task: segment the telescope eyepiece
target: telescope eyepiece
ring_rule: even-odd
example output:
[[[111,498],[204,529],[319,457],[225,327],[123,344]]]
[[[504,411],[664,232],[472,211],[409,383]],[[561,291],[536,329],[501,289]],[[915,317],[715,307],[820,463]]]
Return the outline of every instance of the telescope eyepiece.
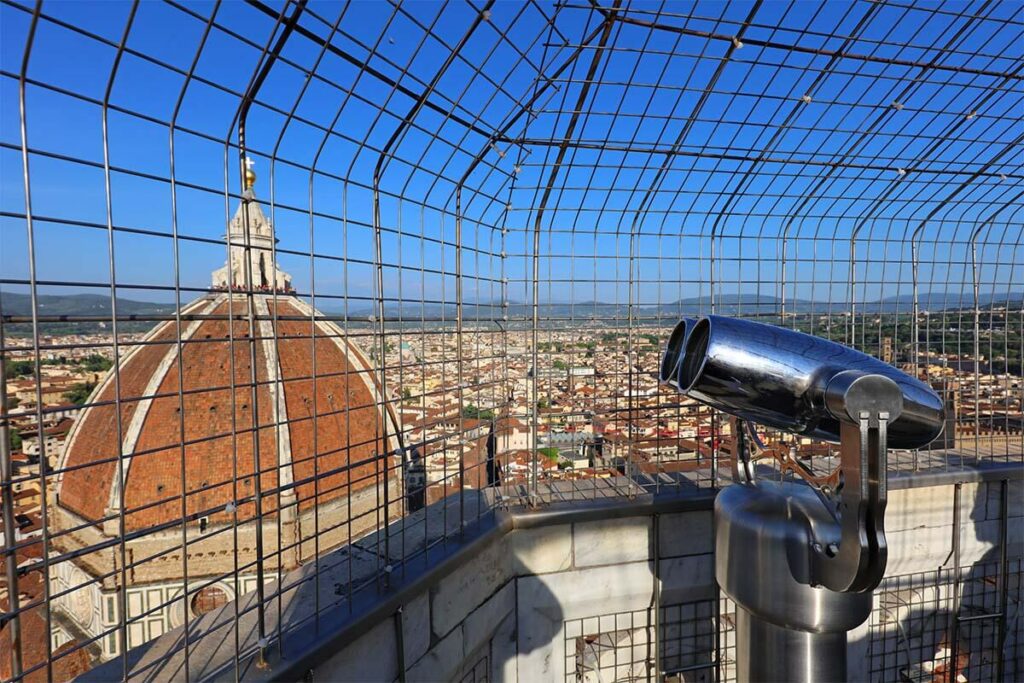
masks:
[[[680,391],[687,392],[692,387],[700,375],[704,365],[710,340],[711,322],[709,318],[702,318],[693,327],[688,339],[684,357],[680,367],[679,380]]]
[[[693,318],[683,318],[674,328],[666,345],[659,372],[659,381],[670,385],[676,388],[680,388],[679,381],[679,374],[682,360],[689,336],[696,322]]]

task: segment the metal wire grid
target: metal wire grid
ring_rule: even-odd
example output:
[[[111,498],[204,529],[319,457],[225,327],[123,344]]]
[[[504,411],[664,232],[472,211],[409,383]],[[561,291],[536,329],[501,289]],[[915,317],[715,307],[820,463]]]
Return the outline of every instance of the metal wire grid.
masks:
[[[932,571],[885,578],[877,591],[877,604],[870,619],[870,643],[869,656],[871,680],[925,681],[930,680],[1015,680],[1024,674],[1024,611],[1021,607],[1024,596],[1024,561],[1010,557],[1007,548],[1009,528],[1016,518],[1010,518],[1009,483],[1004,481],[999,484],[999,526],[995,536],[975,539],[991,546],[991,550],[973,565],[964,566],[962,560],[962,485],[955,486],[952,552],[948,562]],[[991,501],[980,495],[973,503],[970,518],[978,522],[987,516]],[[975,530],[990,529],[991,525],[975,524]]]
[[[1016,680],[1024,669],[1024,614],[1021,610],[1023,567],[1019,559],[988,559],[968,567],[952,567],[886,578],[876,593],[877,604],[870,617],[867,647],[870,681],[913,681],[954,680],[960,674],[970,681],[993,680]],[[734,639],[735,604],[723,597],[717,615],[714,599],[661,606],[657,624],[651,610],[611,613],[567,621],[564,626],[567,681],[600,681],[664,680],[670,682],[735,681]],[[655,651],[661,666],[655,670]],[[656,628],[660,637],[652,638]]]
[[[239,203],[244,158],[254,157],[264,178],[257,187],[280,240],[269,256],[296,276],[296,295],[324,313],[308,315],[310,341],[325,334],[315,323],[332,322],[369,355],[383,398],[365,406],[310,406],[309,422],[347,416],[360,407],[402,408],[444,398],[440,416],[398,420],[402,446],[365,476],[384,482],[402,479],[412,451],[442,466],[424,500],[459,492],[437,511],[443,533],[431,535],[430,506],[398,531],[372,535],[376,568],[367,578],[351,574],[344,594],[376,583],[381,589],[412,553],[428,552],[488,510],[491,502],[475,493],[490,480],[480,413],[496,417],[510,497],[517,483],[538,497],[548,473],[537,451],[552,442],[541,436],[582,418],[605,426],[607,466],[629,476],[628,492],[661,485],[660,472],[688,469],[697,485],[715,484],[717,418],[658,391],[653,370],[666,331],[682,314],[732,313],[801,328],[924,367],[933,352],[958,366],[951,379],[963,408],[956,418],[972,435],[960,452],[1019,461],[1020,379],[993,383],[985,375],[1021,375],[1020,9],[1010,3],[966,7],[854,2],[840,11],[818,6],[809,16],[797,3],[714,6],[493,3],[392,5],[367,13],[365,6],[307,3],[123,4],[95,16],[72,5],[4,3],[9,32],[1,78],[5,104],[1,152],[7,169],[23,171],[23,198],[5,192],[1,285],[31,298],[28,312],[3,312],[3,360],[104,348],[116,360],[149,343],[136,333],[160,322],[172,322],[177,355],[199,341],[183,338],[182,304],[210,291],[204,269],[215,266],[226,252],[217,226]],[[42,533],[18,544],[6,541],[8,583],[41,572],[41,592],[23,605],[14,591],[7,608],[12,644],[17,642],[21,615],[37,610],[52,632],[52,604],[86,588],[72,585],[53,592],[53,574],[72,554],[54,552],[48,494],[61,470],[16,474],[4,450],[4,490],[37,481]],[[260,548],[228,572],[189,579],[188,552],[203,510],[191,512],[182,494],[179,533],[184,604],[220,580],[242,590],[241,577],[255,572],[255,588],[276,577],[291,544],[281,541],[282,487],[238,498],[236,523],[215,531],[238,545],[238,514],[279,528],[271,547]],[[120,530],[106,547],[119,557],[105,578],[117,586],[116,625],[58,654],[51,643],[35,662],[13,647],[12,675],[55,676],[54,665],[109,636],[127,643],[129,627],[147,614],[127,616],[128,575],[166,554],[135,558],[125,531],[127,509],[106,520]],[[288,321],[254,312],[252,280],[229,300],[225,341],[252,350],[266,322]],[[685,468],[650,455],[650,439],[639,439],[637,425],[700,424]],[[100,314],[46,315],[43,295],[87,291],[110,297]],[[410,512],[407,499],[388,500],[388,486],[372,512],[374,529]],[[107,339],[52,341],[68,324],[109,324]],[[558,364],[595,369],[592,392],[569,391]],[[513,419],[528,426],[524,473],[514,475]],[[34,412],[5,413],[5,429],[19,417],[33,417],[46,461],[40,386]],[[133,316],[120,298],[156,299],[169,311]],[[288,427],[281,421],[232,425],[230,439]],[[237,390],[253,393],[268,383],[231,371],[232,411]],[[75,247],[92,268],[69,269],[58,243]],[[333,521],[314,516],[314,558]],[[161,26],[186,26],[172,46],[160,47]],[[93,144],[73,144],[61,130],[96,132]],[[337,373],[317,366],[315,343],[309,376],[315,384]],[[281,588],[250,603],[262,616]],[[110,452],[118,467],[147,454]],[[132,258],[153,250],[148,270],[132,267]],[[152,397],[115,394],[120,406]],[[260,630],[259,649],[280,638]],[[5,539],[13,538],[14,518],[5,514]],[[283,340],[275,325],[268,338],[277,349]],[[657,435],[654,451],[679,435]],[[40,179],[61,175],[57,192]],[[237,662],[252,655],[236,640]],[[920,465],[918,453],[895,466]]]
[[[870,664],[871,680],[955,680],[960,674],[968,680],[1017,680],[1024,671],[1024,655],[1020,646],[1024,633],[1021,624],[1021,562],[1015,559],[1009,562],[1007,575],[1002,579],[998,562],[984,563],[956,572],[951,569],[889,578],[884,581],[880,596],[881,604],[872,616]],[[1001,603],[1000,590],[1004,580],[1007,584],[1007,623],[1004,631],[1000,626],[997,612]]]
[[[686,683],[704,681],[726,681],[735,680],[735,647],[733,638],[735,606],[730,599],[723,597],[719,602],[719,610],[716,615],[714,600],[709,600],[662,607],[660,627],[662,638],[660,648],[663,680],[673,683]]]
[[[651,636],[653,626],[649,622],[649,611],[635,611],[599,616],[565,623],[566,681],[638,681],[649,680],[653,677],[654,645]]]
[[[734,627],[732,602],[723,597],[719,614],[713,599],[658,606],[659,620],[655,622],[653,609],[607,614],[567,621],[564,626],[566,665],[565,681],[642,681],[659,680],[673,683],[735,680],[732,635]],[[656,629],[659,637],[653,638]]]
[[[465,674],[460,680],[460,683],[486,683],[490,680],[489,673],[490,658],[489,654],[484,654]]]
[[[558,84],[563,88],[529,123],[551,137],[524,134],[528,145],[512,195],[510,225],[521,230],[520,245],[509,257],[524,263],[522,278],[509,286],[527,300],[540,279],[541,300],[555,315],[536,315],[534,322],[547,330],[533,346],[555,363],[566,346],[564,330],[595,323],[625,329],[626,362],[609,371],[623,387],[612,406],[587,406],[586,414],[625,412],[628,422],[669,417],[674,395],[642,408],[637,395],[656,391],[650,354],[632,363],[644,333],[664,333],[663,325],[685,314],[725,312],[790,324],[879,354],[891,327],[890,346],[910,345],[901,361],[924,365],[930,348],[980,358],[973,346],[986,322],[1007,330],[1021,326],[1019,312],[983,322],[974,256],[981,233],[991,230],[992,272],[1017,273],[1016,250],[1020,242],[1019,209],[989,200],[1003,191],[955,178],[961,159],[950,157],[950,140],[998,97],[993,90],[972,101],[966,114],[931,107],[935,102],[953,103],[940,89],[969,72],[945,64],[951,80],[931,82],[926,68],[910,81],[873,65],[892,61],[884,54],[906,15],[892,17],[880,39],[875,6],[863,14],[850,7],[850,31],[836,51],[779,44],[792,6],[752,7],[745,21],[738,6],[717,18],[644,7],[594,9],[569,3],[556,16],[586,16],[596,42],[567,45],[590,49]],[[901,128],[898,119],[910,98],[933,117],[934,134]],[[972,450],[1011,457],[1020,440],[980,437]],[[974,410],[956,415],[979,433],[981,389],[961,388]],[[1004,226],[966,228],[965,211],[980,208]],[[821,130],[838,111],[849,114],[863,108],[853,128]],[[930,326],[932,308],[955,309],[956,325]],[[880,316],[877,301],[902,286],[911,291]],[[812,132],[826,142],[818,159],[801,145]],[[713,37],[697,51],[683,39],[701,29]],[[774,66],[773,79],[758,83],[750,63]],[[1019,139],[991,152],[990,160],[1009,159]],[[955,45],[978,28],[963,25],[943,48]],[[1006,415],[1016,413],[1016,391],[1001,395]],[[875,49],[844,63],[862,38]],[[778,23],[750,21],[762,10],[779,14]],[[918,466],[917,453],[905,458],[895,455],[895,467]],[[622,23],[608,34],[599,31],[601,16]],[[721,143],[722,155],[709,144],[685,146],[692,137]],[[993,287],[1011,299],[1013,276]],[[791,89],[783,96],[767,92],[780,80]],[[634,463],[635,439],[626,438],[627,462]],[[664,114],[655,111],[658,96],[672,99]],[[614,303],[601,309],[573,303],[581,300]],[[828,59],[790,60],[794,51]],[[850,88],[831,91],[824,84],[838,80]],[[909,160],[903,165],[876,166],[895,158]],[[759,143],[748,148],[737,143],[746,136]],[[1013,344],[1009,333],[994,343]],[[969,330],[972,305],[978,322]],[[751,44],[764,48],[747,58]],[[1008,70],[1004,84],[1019,80]],[[943,297],[923,296],[938,288]]]

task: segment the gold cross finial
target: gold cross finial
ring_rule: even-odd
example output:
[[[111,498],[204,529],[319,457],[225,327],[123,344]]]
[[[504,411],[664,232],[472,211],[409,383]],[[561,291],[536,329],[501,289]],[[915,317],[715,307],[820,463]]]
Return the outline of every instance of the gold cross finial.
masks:
[[[245,157],[245,189],[250,190],[253,188],[256,180],[256,175],[253,169],[255,163],[253,159],[247,156]]]

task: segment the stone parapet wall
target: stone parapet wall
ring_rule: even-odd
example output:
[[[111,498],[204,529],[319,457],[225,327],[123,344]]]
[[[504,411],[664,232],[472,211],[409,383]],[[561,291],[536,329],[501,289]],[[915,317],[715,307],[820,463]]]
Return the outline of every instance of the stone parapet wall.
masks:
[[[566,502],[537,510],[519,509],[480,517],[462,538],[452,523],[461,504],[456,496],[392,525],[388,531],[394,558],[400,537],[409,539],[408,554],[432,545],[431,557],[393,566],[390,589],[381,580],[383,536],[377,533],[327,555],[285,578],[282,602],[283,657],[274,653],[265,669],[255,666],[250,647],[255,639],[250,616],[238,623],[244,655],[240,674],[249,679],[304,677],[312,681],[445,680],[544,681],[576,680],[581,671],[601,669],[602,676],[653,676],[654,652],[661,652],[661,669],[686,669],[680,680],[699,680],[718,664],[725,681],[732,673],[731,602],[720,601],[714,578],[712,492],[693,488],[659,496]],[[929,572],[954,565],[954,538],[963,568],[995,556],[1003,528],[1000,499],[1001,479],[1007,479],[1007,556],[1017,562],[1024,556],[1024,495],[1020,467],[1003,474],[966,473],[958,485],[949,477],[892,480],[886,520],[890,577]],[[196,679],[221,673],[235,652],[224,645],[205,647],[201,632],[232,624],[228,610],[197,621],[192,658]],[[850,633],[851,680],[871,680],[872,632],[872,622]],[[171,632],[156,641],[138,663],[172,672],[182,656]],[[320,586],[319,625],[312,626],[313,586]],[[245,597],[241,611],[251,615],[252,597]],[[465,504],[484,504],[484,493]],[[279,612],[272,602],[267,614]]]
[[[629,613],[634,631],[653,632],[656,582],[659,605],[689,605],[716,600],[711,511],[634,516],[513,530],[501,540],[402,608],[401,625],[404,654],[398,657],[395,624],[389,620],[312,670],[314,681],[396,680],[404,660],[407,681],[459,680],[486,657],[489,681],[576,680],[576,672],[566,669],[577,660],[564,631],[566,623]],[[894,490],[890,494],[886,518],[890,556],[888,575],[922,572],[952,565],[955,484]],[[999,482],[962,483],[960,495],[960,563],[965,567],[991,557],[1000,527]],[[1024,556],[1024,488],[1020,479],[1009,482],[1009,556]],[[850,633],[850,680],[868,680],[869,623]],[[723,676],[731,675],[731,662],[723,657]],[[725,637],[720,645],[726,650],[732,641]],[[660,651],[669,655],[667,642]]]

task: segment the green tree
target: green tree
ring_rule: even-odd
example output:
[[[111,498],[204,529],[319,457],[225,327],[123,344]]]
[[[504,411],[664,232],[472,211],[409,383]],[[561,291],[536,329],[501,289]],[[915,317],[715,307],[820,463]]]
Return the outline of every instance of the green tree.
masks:
[[[98,354],[92,354],[79,361],[79,365],[86,370],[90,372],[104,372],[110,369],[113,365],[112,361]]]
[[[7,379],[11,379],[28,376],[33,374],[35,370],[35,364],[31,361],[10,361],[5,364],[5,375]]]
[[[538,453],[553,463],[557,462],[559,456],[559,452],[557,448],[550,447],[538,449]]]
[[[96,386],[95,382],[84,382],[75,384],[69,391],[64,393],[63,396],[68,402],[77,405],[83,405],[87,400],[92,391]]]
[[[482,410],[472,404],[468,404],[463,408],[462,413],[463,417],[469,419],[490,420],[494,418],[494,414],[492,410],[488,410],[486,409]]]

